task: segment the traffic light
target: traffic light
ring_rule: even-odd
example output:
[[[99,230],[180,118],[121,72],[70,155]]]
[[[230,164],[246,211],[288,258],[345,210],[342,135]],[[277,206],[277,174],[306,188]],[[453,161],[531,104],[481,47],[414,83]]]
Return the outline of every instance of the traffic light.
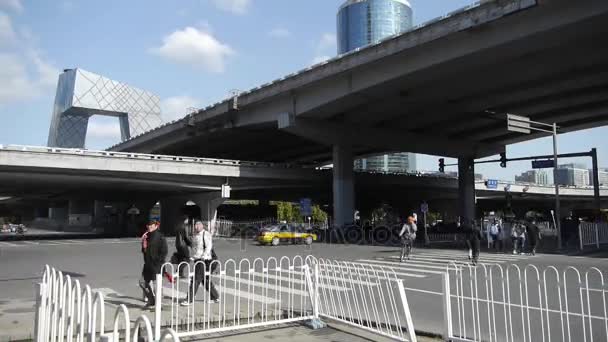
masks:
[[[439,161],[439,171],[440,173],[444,173],[445,171],[445,160],[444,158],[440,158]]]
[[[507,166],[507,159],[506,154],[507,153],[503,152],[501,153],[500,154],[500,165],[502,168],[506,168]]]

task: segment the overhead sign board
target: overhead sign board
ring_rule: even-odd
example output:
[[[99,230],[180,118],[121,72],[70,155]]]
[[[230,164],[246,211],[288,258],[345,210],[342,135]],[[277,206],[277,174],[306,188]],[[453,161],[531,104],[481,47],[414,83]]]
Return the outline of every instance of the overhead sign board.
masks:
[[[553,168],[554,166],[554,160],[552,159],[548,159],[550,160],[536,160],[532,161],[532,168],[535,169]]]
[[[421,204],[421,212],[424,213],[428,213],[429,209],[428,203],[425,202]]]
[[[520,133],[529,134],[531,133],[530,118],[511,114],[507,114],[508,131],[518,132]]]
[[[312,210],[311,199],[309,198],[304,198],[300,199],[300,214],[303,216],[312,216]]]
[[[485,183],[487,188],[490,189],[497,189],[498,187],[498,180],[496,180],[488,179]]]

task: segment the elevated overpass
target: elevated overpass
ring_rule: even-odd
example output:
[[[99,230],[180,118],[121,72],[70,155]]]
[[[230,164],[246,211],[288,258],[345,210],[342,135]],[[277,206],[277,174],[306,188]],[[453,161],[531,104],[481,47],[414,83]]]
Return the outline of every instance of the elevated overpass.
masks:
[[[608,45],[596,43],[608,37],[608,2],[601,0],[497,0],[488,1],[442,17],[402,34],[289,75],[193,113],[112,147],[111,151],[123,151],[285,162],[323,163],[332,160],[334,167],[334,216],[338,224],[350,221],[354,209],[352,160],[355,156],[392,151],[418,152],[459,158],[461,211],[463,216],[472,217],[474,210],[474,159],[503,152],[506,145],[543,136],[538,134],[523,135],[506,131],[505,113],[524,115],[538,121],[557,122],[563,132],[605,125],[608,121]]]

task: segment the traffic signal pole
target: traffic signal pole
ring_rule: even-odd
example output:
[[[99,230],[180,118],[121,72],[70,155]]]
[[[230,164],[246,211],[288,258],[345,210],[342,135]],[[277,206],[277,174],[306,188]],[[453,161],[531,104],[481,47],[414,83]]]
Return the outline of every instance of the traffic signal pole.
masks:
[[[561,213],[561,207],[559,193],[559,184],[557,180],[558,176],[558,165],[557,142],[557,127],[556,123],[553,123],[553,145],[554,175],[555,197],[555,211],[556,221],[557,241],[558,249],[562,249],[561,218],[560,211]]]

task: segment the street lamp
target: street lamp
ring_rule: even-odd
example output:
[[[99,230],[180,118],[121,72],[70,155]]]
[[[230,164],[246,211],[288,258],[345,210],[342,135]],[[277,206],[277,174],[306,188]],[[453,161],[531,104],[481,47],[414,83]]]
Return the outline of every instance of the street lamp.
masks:
[[[558,164],[557,141],[557,123],[549,124],[540,122],[532,121],[529,117],[507,114],[507,127],[508,131],[519,132],[519,133],[530,134],[532,131],[541,132],[552,134],[553,140],[553,157],[554,155],[553,163],[555,194],[555,222],[557,233],[558,250],[562,248],[561,229],[560,201],[559,190],[559,185],[557,181],[558,175]],[[541,127],[535,127],[531,125],[536,125]]]

